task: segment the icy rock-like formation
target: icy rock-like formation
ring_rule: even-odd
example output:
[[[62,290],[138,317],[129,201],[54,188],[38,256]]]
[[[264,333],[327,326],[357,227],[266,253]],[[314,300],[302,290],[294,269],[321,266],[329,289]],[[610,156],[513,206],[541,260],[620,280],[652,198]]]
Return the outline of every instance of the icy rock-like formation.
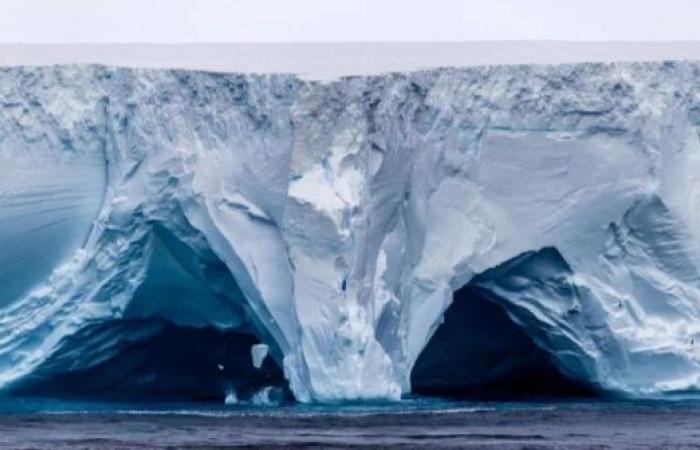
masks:
[[[71,336],[92,325],[122,317],[168,319],[176,324],[255,332],[282,367],[296,398],[305,401],[399,397],[410,390],[410,372],[459,288],[470,282],[488,294],[569,378],[603,389],[642,394],[697,388],[700,383],[700,137],[700,65],[692,63],[490,67],[440,70],[315,82],[284,75],[263,76],[86,67],[21,68],[0,70],[0,382],[7,386],[32,374]]]

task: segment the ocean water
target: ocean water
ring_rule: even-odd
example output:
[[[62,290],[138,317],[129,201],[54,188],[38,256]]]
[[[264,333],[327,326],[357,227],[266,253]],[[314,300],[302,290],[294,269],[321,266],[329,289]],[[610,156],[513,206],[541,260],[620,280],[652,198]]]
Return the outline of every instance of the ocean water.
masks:
[[[475,402],[416,397],[396,403],[363,403],[336,405],[310,405],[294,404],[275,406],[243,404],[231,405],[200,403],[109,403],[29,398],[7,398],[0,400],[0,448],[16,449],[139,448],[500,448],[700,448],[700,400],[693,398],[643,400],[577,400],[498,402]]]

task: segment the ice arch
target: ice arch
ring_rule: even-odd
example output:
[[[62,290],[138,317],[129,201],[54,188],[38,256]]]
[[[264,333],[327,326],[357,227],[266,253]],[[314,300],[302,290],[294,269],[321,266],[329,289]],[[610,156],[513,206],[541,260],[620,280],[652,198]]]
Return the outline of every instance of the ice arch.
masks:
[[[163,80],[158,73],[93,67],[87,70],[68,68],[47,69],[40,75],[25,69],[0,73],[2,95],[0,154],[4,162],[0,178],[7,182],[8,171],[15,175],[13,163],[29,157],[29,167],[38,179],[56,182],[53,191],[70,193],[71,181],[80,181],[95,198],[68,247],[54,253],[43,270],[31,270],[34,278],[2,292],[12,299],[0,307],[0,387],[30,375],[57,352],[67,338],[94,326],[117,320],[161,318],[182,326],[213,326],[222,330],[253,331],[268,344],[272,355],[295,382],[297,395],[305,398],[303,365],[290,363],[295,357],[297,333],[289,265],[278,228],[287,181],[291,131],[287,111],[297,83],[293,77],[254,77],[172,72]],[[60,178],[41,171],[51,163],[45,152],[65,165]],[[0,231],[5,231],[6,207],[0,213]],[[163,292],[178,300],[173,304],[164,300]],[[9,189],[9,198],[14,202],[22,200]],[[31,240],[21,238],[21,245],[31,246]],[[99,161],[87,168],[83,161]],[[0,240],[14,237],[4,232]]]
[[[505,398],[539,396],[589,396],[599,392],[590,372],[591,362],[586,360],[586,354],[571,341],[572,336],[557,335],[558,329],[548,325],[547,311],[541,305],[559,303],[561,308],[577,308],[575,289],[565,281],[572,273],[555,248],[547,248],[536,252],[529,252],[477,276],[454,293],[452,302],[446,311],[441,324],[419,356],[411,372],[412,391],[420,394],[486,398]]]
[[[266,354],[261,361],[255,361],[252,347],[261,343],[259,335],[246,310],[244,297],[237,283],[220,260],[204,246],[191,248],[160,224],[148,224],[147,238],[139,243],[145,247],[144,268],[139,283],[124,306],[114,313],[76,321],[75,329],[55,343],[32,370],[5,388],[9,394],[85,397],[121,400],[168,399],[191,400],[210,399],[220,401],[231,395],[241,401],[249,400],[260,392],[283,399],[290,397],[286,381],[280,368],[281,352],[274,341],[268,341]]]

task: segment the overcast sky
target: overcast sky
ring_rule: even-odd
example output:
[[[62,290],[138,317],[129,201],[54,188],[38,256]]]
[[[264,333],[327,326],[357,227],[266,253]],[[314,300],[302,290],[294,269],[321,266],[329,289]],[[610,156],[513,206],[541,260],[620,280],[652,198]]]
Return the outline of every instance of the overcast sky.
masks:
[[[158,43],[205,42],[326,42],[349,41],[447,41],[545,39],[574,40],[700,40],[700,1],[695,0],[341,0],[12,0],[0,0],[0,42],[52,43],[57,42],[148,42]]]

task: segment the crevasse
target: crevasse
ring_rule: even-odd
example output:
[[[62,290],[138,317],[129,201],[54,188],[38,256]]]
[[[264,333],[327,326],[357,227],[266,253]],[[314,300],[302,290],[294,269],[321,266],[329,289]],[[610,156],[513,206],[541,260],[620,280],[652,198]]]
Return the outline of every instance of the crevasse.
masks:
[[[468,285],[463,301],[489,302],[490,307],[464,307],[465,314],[485,314],[496,306],[518,329],[507,334],[527,337],[567,379],[598,389],[638,395],[697,389],[700,382],[700,137],[700,65],[693,62],[481,67],[345,78],[327,82],[305,81],[290,75],[251,75],[79,66],[0,69],[0,385],[8,389],[51,371],[86,363],[90,351],[66,352],[66,345],[84,336],[97,343],[144,320],[162,342],[188,335],[175,327],[213,327],[224,333],[197,335],[204,342],[245,334],[246,346],[264,342],[300,402],[398,398],[411,390],[412,369],[438,328],[457,291]],[[474,321],[465,321],[464,342],[488,355],[477,361],[469,351],[450,376],[472,377],[504,344]],[[420,385],[430,384],[430,366],[420,365]],[[229,385],[220,395],[235,398]],[[517,358],[508,367],[522,367]]]

